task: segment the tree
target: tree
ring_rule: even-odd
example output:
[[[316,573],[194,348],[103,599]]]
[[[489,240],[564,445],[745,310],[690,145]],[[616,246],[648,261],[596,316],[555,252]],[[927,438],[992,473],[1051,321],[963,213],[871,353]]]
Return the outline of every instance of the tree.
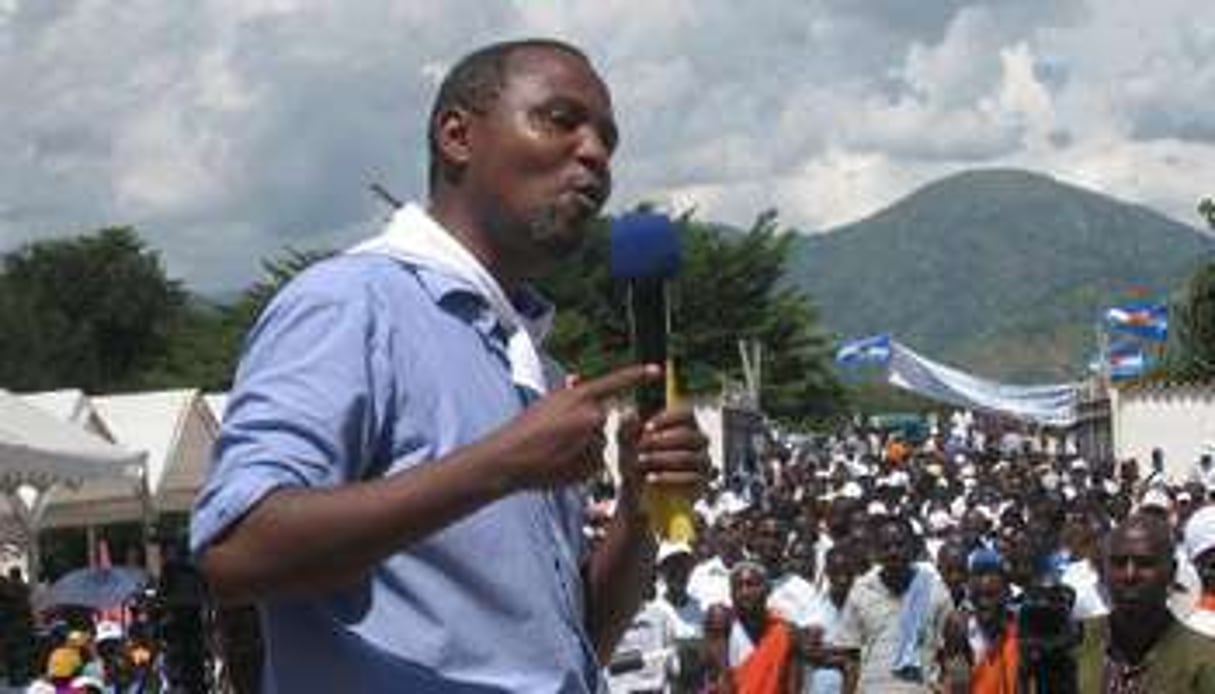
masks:
[[[167,350],[171,328],[187,297],[179,283],[166,276],[157,253],[148,249],[132,227],[109,227],[92,234],[30,244],[5,256],[0,277],[0,335],[5,336],[0,351],[0,381],[15,389],[81,388],[91,392],[123,390],[138,386],[140,371],[162,356]]]
[[[1170,378],[1187,381],[1215,379],[1215,263],[1208,262],[1191,276],[1180,298],[1172,302],[1170,309],[1170,335],[1166,353],[1165,371]],[[1215,231],[1215,201],[1207,197],[1199,203],[1198,210],[1205,218],[1209,226]]]
[[[671,346],[685,391],[694,394],[719,393],[725,383],[743,380],[737,341],[752,340],[762,344],[765,356],[761,403],[766,413],[788,421],[828,418],[842,409],[842,391],[829,366],[829,343],[817,327],[817,317],[812,304],[782,279],[794,236],[780,232],[775,212],[764,212],[746,232],[694,221],[689,215],[677,221],[684,259],[682,270],[673,282],[674,330]],[[609,277],[609,229],[605,219],[595,225],[585,246],[554,276],[542,282],[542,288],[561,308],[549,347],[564,363],[579,371],[594,375],[631,359],[623,289]]]

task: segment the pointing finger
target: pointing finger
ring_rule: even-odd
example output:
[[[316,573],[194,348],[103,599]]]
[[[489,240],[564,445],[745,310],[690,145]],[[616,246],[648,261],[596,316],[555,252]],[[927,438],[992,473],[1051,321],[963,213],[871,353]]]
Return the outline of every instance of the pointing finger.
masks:
[[[595,379],[582,382],[577,387],[588,396],[597,400],[606,399],[648,382],[656,382],[662,379],[662,368],[654,364],[641,364],[627,366]]]

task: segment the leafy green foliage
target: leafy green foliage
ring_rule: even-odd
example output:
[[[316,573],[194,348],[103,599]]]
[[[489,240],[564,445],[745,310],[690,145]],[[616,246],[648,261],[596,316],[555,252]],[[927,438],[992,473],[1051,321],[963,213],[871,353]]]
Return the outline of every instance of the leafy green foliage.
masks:
[[[114,227],[74,238],[34,243],[5,256],[0,283],[0,333],[4,338],[0,353],[0,382],[13,389],[81,388],[93,392],[119,391],[139,386],[141,371],[167,352],[174,320],[184,305],[186,294],[177,282],[166,278],[157,253],[148,249],[131,227]]]
[[[1168,378],[1181,381],[1215,380],[1215,263],[1209,263],[1192,275],[1181,297],[1170,306],[1170,336],[1166,351],[1165,372]]]
[[[779,230],[774,212],[763,213],[746,233],[684,218],[677,221],[684,257],[682,271],[672,283],[673,334],[670,346],[683,390],[689,394],[719,393],[723,384],[742,381],[738,340],[758,340],[765,350],[761,402],[766,413],[785,420],[825,419],[842,411],[842,391],[828,365],[829,344],[818,330],[813,306],[798,290],[781,282],[793,237]],[[561,307],[550,346],[559,358],[577,372],[595,375],[631,360],[624,291],[609,275],[609,241],[607,223],[596,224],[582,250],[554,276],[541,283],[542,290]]]
[[[264,275],[231,305],[219,306],[189,295],[163,274],[156,255],[146,249],[133,230],[125,228],[31,246],[8,257],[0,281],[0,327],[15,339],[0,341],[0,383],[15,389],[78,387],[95,393],[137,388],[194,387],[219,391],[229,387],[243,338],[271,297],[293,276],[331,252],[291,249],[263,263]],[[745,233],[684,218],[678,222],[685,255],[683,271],[673,284],[675,331],[671,346],[685,393],[714,393],[742,379],[738,340],[757,340],[764,348],[762,403],[768,413],[786,420],[823,419],[842,410],[842,392],[829,367],[829,344],[818,330],[815,309],[796,288],[781,282],[794,237],[779,230],[775,213],[768,212]],[[577,373],[598,374],[631,360],[624,291],[609,275],[608,220],[598,220],[579,254],[541,286],[560,308],[550,348]]]

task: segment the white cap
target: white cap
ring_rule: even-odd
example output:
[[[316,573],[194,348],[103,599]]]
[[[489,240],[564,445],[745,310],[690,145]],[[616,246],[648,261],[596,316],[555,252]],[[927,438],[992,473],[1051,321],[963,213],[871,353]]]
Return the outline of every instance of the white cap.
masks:
[[[684,542],[676,542],[664,541],[660,543],[657,553],[656,562],[660,564],[670,557],[680,554],[687,554],[690,558],[693,554],[691,546]]]
[[[1070,468],[1073,470],[1086,470],[1089,468],[1088,464],[1086,460],[1082,458],[1075,458],[1070,464]]]
[[[1184,529],[1184,546],[1188,557],[1192,561],[1205,552],[1215,547],[1215,506],[1208,505],[1198,510],[1191,516]]]
[[[1042,475],[1041,479],[1043,488],[1049,491],[1053,491],[1059,487],[1059,476],[1052,471]]]
[[[1152,487],[1145,492],[1141,498],[1139,508],[1148,508],[1153,507],[1165,510],[1170,510],[1172,506],[1172,502],[1167,492],[1159,487]]]
[[[953,526],[954,522],[949,512],[944,509],[938,508],[929,513],[927,520],[929,528],[935,532],[941,532],[946,530]]]
[[[852,499],[859,499],[864,496],[864,492],[860,485],[855,482],[849,481],[840,489],[839,496]]]
[[[103,641],[112,639],[121,640],[124,636],[124,632],[121,625],[112,621],[102,621],[97,624],[96,629],[95,641],[99,643]]]
[[[882,516],[889,515],[889,509],[883,502],[874,500],[869,503],[866,510],[870,516]]]

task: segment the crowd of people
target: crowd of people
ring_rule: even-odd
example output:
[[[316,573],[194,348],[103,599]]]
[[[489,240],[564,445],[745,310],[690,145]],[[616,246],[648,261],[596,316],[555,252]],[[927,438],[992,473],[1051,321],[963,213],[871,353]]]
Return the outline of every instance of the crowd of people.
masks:
[[[0,581],[0,692],[27,692],[31,694],[155,694],[159,692],[216,692],[210,684],[220,681],[224,632],[211,628],[219,623],[207,617],[211,614],[199,577],[174,542],[162,545],[159,575],[124,597],[88,605],[59,601],[45,581],[31,586],[17,567]],[[104,572],[98,571],[94,580],[104,583]],[[111,593],[99,590],[98,595]]]
[[[3,673],[0,677],[0,691],[7,691],[4,686],[34,694],[153,694],[167,689],[164,653],[154,615],[141,595],[126,604],[105,611],[76,606],[57,606],[35,611],[37,601],[19,570],[14,569],[3,581],[4,602],[0,615],[3,637]]]
[[[950,422],[920,439],[858,425],[841,434],[777,448],[749,477],[736,473],[696,504],[698,531],[694,544],[665,543],[660,550],[655,588],[606,668],[611,691],[626,692],[1215,692],[1215,478],[1205,455],[1184,480],[1169,480],[1159,451],[1143,469],[1135,460],[1085,460],[1069,445],[1039,445],[1039,439],[995,436],[966,413],[956,413]]]

